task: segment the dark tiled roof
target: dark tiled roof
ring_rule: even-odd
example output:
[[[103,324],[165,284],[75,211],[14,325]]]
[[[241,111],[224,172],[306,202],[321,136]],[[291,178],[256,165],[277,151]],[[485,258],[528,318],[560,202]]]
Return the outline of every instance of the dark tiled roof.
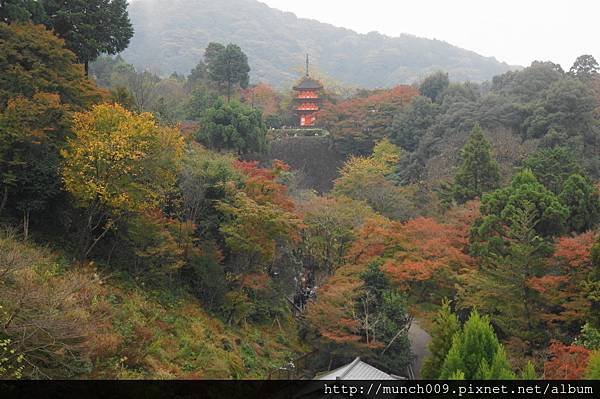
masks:
[[[304,76],[300,83],[292,88],[295,90],[317,90],[322,88],[323,87],[320,82],[311,78],[308,76]]]

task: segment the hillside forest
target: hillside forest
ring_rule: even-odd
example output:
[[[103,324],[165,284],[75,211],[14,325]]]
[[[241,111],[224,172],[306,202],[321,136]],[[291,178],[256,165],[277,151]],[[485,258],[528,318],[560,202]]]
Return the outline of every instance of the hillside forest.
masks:
[[[0,8],[0,379],[259,379],[287,377],[309,378],[359,358],[389,373],[404,376],[415,358],[407,331],[416,322],[430,334],[429,354],[418,374],[427,379],[600,379],[600,64],[591,56],[582,54],[568,71],[549,61],[538,61],[521,70],[505,72],[484,83],[456,83],[443,71],[436,71],[414,84],[374,90],[350,88],[323,79],[322,106],[316,121],[344,161],[328,191],[307,186],[302,172],[268,155],[282,128],[296,125],[291,87],[283,90],[249,79],[253,66],[240,44],[211,41],[191,71],[164,77],[132,65],[119,55],[134,35],[125,0],[69,1],[1,1]]]

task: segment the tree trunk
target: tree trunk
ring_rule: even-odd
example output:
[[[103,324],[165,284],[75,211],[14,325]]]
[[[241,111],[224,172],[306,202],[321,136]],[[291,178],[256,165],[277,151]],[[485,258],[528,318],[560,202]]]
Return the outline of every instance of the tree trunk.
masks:
[[[8,186],[5,185],[4,187],[4,191],[3,195],[2,200],[0,203],[0,215],[6,205],[8,197]]]
[[[23,217],[23,225],[24,241],[28,240],[29,231],[30,217],[30,209],[28,208],[23,211],[24,212]]]
[[[85,73],[86,77],[90,78],[89,77],[89,62],[87,59],[84,63]]]

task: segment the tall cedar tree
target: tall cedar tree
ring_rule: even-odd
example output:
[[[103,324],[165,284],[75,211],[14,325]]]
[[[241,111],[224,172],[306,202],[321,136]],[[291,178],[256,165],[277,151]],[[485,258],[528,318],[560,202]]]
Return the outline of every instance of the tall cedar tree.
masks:
[[[432,339],[429,345],[430,356],[424,362],[421,372],[422,379],[436,379],[439,377],[443,363],[450,349],[454,335],[460,331],[460,324],[456,315],[451,311],[449,301],[444,299],[435,319],[431,332]]]
[[[498,187],[500,179],[499,168],[491,153],[491,145],[484,135],[481,127],[477,124],[473,129],[469,140],[461,152],[462,163],[455,178],[455,198],[458,202],[463,203],[469,200],[480,196],[484,193],[492,190]]]
[[[247,57],[238,45],[232,44],[228,44],[226,47],[218,43],[210,43],[205,51],[205,60],[210,80],[217,84],[220,89],[224,89],[227,96],[227,100],[230,100],[232,92],[238,85],[243,88],[247,88],[249,81],[249,73],[250,69]]]
[[[531,342],[543,338],[543,332],[540,328],[539,321],[539,313],[536,303],[536,292],[530,285],[530,280],[535,277],[539,277],[544,271],[544,259],[548,251],[547,245],[535,230],[536,212],[532,204],[527,204],[524,209],[516,208],[510,218],[510,225],[505,234],[506,247],[503,253],[489,253],[484,257],[480,268],[462,276],[463,281],[459,292],[461,307],[467,308],[476,307],[493,316],[494,322],[504,333],[518,338],[525,342]]]
[[[66,45],[77,55],[79,62],[83,63],[87,74],[89,67],[89,63],[93,61],[102,53],[111,54],[116,54],[126,49],[134,32],[127,10],[128,5],[126,0],[44,0],[42,2],[45,12],[44,20],[35,22],[41,22],[50,28],[59,36],[65,39]]]

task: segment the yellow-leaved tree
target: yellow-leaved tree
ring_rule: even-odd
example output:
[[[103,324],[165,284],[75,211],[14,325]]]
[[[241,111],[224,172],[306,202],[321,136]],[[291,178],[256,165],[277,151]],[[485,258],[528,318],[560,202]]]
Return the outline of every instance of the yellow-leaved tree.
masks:
[[[81,260],[87,258],[94,247],[114,226],[116,222],[130,215],[159,207],[169,191],[174,187],[183,154],[184,141],[177,129],[159,126],[151,113],[134,114],[118,105],[101,104],[94,107],[89,111],[75,114],[73,131],[74,137],[68,140],[67,147],[61,152],[64,159],[62,171],[63,180],[66,188],[73,196],[85,213],[79,247]]]
[[[357,156],[350,157],[340,170],[340,177],[335,180],[333,192],[334,196],[345,196],[355,200],[366,202],[372,209],[383,215],[392,219],[404,221],[415,216],[415,207],[411,201],[414,189],[410,187],[400,187],[394,181],[394,175],[397,171],[399,163],[403,155],[402,150],[385,138],[375,145],[371,156],[367,157]]]

